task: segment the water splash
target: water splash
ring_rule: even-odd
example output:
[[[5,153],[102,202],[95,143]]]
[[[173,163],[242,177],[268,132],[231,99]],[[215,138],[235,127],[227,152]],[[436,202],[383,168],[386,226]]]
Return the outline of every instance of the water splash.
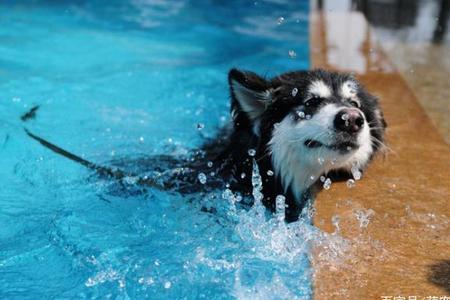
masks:
[[[367,228],[368,224],[369,225],[371,217],[375,214],[375,211],[371,209],[363,210],[365,209],[357,209],[359,210],[355,210],[354,214],[359,222],[360,228]]]
[[[277,220],[281,222],[284,221],[285,217],[285,210],[286,206],[285,201],[285,196],[281,195],[278,195],[275,200],[276,202],[276,214]]]
[[[263,194],[262,193],[262,180],[260,175],[258,166],[255,159],[253,159],[252,180],[252,184],[253,188],[252,193],[255,203],[254,202],[254,207],[258,207],[262,205]]]

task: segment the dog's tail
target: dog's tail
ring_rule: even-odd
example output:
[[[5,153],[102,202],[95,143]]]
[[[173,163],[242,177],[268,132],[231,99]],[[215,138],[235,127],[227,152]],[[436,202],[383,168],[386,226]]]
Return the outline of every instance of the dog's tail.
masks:
[[[67,151],[56,145],[30,132],[26,127],[24,129],[27,135],[38,142],[46,148],[57,154],[69,159],[86,167],[93,170],[97,173],[102,176],[106,176],[118,180],[122,180],[127,177],[134,178],[138,180],[135,180],[136,184],[143,185],[159,189],[164,188],[154,180],[148,177],[140,177],[135,174],[123,171],[119,169],[98,165],[94,163],[84,159],[72,153]]]
[[[162,189],[163,187],[162,185],[157,183],[154,179],[147,177],[141,177],[135,174],[128,172],[115,168],[98,165],[94,163],[84,159],[70,152],[65,150],[58,146],[36,135],[31,132],[25,127],[24,129],[27,135],[38,142],[46,148],[57,154],[69,159],[86,167],[94,171],[101,176],[104,176],[118,180],[122,180],[128,177],[134,179],[133,181],[137,184],[155,188]],[[21,116],[21,120],[25,122],[36,117],[36,113],[39,108],[39,105],[34,106],[27,112]]]
[[[28,136],[37,141],[42,145],[48,149],[54,152],[82,165],[90,169],[94,170],[101,175],[112,177],[118,179],[122,179],[127,176],[131,176],[129,174],[125,174],[122,170],[114,170],[110,168],[101,166],[86,160],[53,144],[46,140],[30,132],[28,129],[24,128],[24,129]]]

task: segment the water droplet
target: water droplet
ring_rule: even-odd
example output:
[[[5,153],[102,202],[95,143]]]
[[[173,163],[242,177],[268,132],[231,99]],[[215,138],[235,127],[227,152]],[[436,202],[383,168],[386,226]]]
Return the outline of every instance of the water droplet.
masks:
[[[164,288],[168,289],[171,288],[171,284],[172,285],[170,281],[166,281],[164,284]]]
[[[349,119],[349,115],[345,113],[341,116],[341,119],[345,121]]]
[[[325,160],[324,158],[320,157],[317,159],[319,164],[322,165],[324,164]]]
[[[293,88],[291,92],[292,97],[295,97],[297,95],[298,91],[298,89],[297,88]]]
[[[275,173],[271,170],[268,170],[267,173],[268,176],[273,176],[274,174]]]
[[[320,180],[321,182],[325,182],[326,178],[325,176],[320,176]]]
[[[348,179],[346,185],[347,183],[347,187],[350,188],[351,188],[355,187],[356,183],[355,185],[355,180],[353,179]]]
[[[362,173],[357,166],[352,166],[351,168],[351,172],[353,176],[354,179],[356,180],[360,180],[362,177]]]
[[[249,149],[248,151],[248,155],[252,157],[254,157],[256,153],[256,150],[252,149]]]
[[[245,173],[241,173],[241,177],[243,180],[246,176],[246,174]]]
[[[139,139],[139,140],[141,143],[144,142],[144,137],[141,136]]]
[[[132,176],[127,176],[123,178],[124,182],[127,184],[131,185],[135,185],[137,183],[138,179],[138,177]]]
[[[284,23],[285,19],[284,17],[279,17],[277,20],[277,24],[280,25]]]
[[[288,53],[289,57],[293,59],[294,57],[295,59],[297,55],[295,51],[293,50],[289,50]]]
[[[212,161],[209,161],[208,160],[207,165],[210,169],[213,165],[213,162]]]
[[[198,123],[197,125],[197,129],[200,130],[201,130],[206,126],[202,123]]]
[[[205,184],[207,180],[207,179],[206,175],[203,173],[199,173],[198,175],[198,179],[201,184]]]
[[[302,111],[297,111],[297,114],[299,118],[304,119],[305,117],[305,113]]]
[[[335,231],[336,233],[339,232],[340,228],[339,227],[340,217],[337,215],[333,215],[331,221],[333,225],[336,229]]]
[[[314,217],[316,213],[316,209],[312,206],[311,205],[308,209],[308,212],[307,210],[309,218],[313,218]]]
[[[330,178],[327,178],[324,183],[323,186],[323,187],[325,190],[329,190],[331,186],[332,183]]]
[[[311,180],[315,180],[315,176],[313,175],[311,175],[310,178]]]
[[[255,201],[254,205],[259,207],[261,205],[263,197],[263,194],[261,193],[262,189],[262,182],[261,177],[259,173],[259,169],[255,159],[253,159],[252,180],[252,185],[253,187],[252,194]]]

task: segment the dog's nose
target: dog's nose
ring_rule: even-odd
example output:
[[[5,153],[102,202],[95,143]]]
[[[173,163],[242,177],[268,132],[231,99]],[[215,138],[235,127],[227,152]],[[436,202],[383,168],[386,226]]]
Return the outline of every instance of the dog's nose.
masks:
[[[360,131],[364,124],[364,119],[362,115],[359,110],[355,109],[344,109],[337,113],[334,121],[334,125],[337,130],[346,132],[352,134],[354,134]]]

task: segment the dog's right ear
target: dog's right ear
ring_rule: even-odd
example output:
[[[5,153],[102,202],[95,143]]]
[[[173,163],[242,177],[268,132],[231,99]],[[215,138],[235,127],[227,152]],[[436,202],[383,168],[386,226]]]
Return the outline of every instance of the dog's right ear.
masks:
[[[232,104],[231,106],[233,117],[237,116],[241,111],[244,112],[248,119],[253,122],[258,119],[272,102],[272,90],[269,82],[256,74],[248,71],[241,71],[233,68],[229,73],[228,78],[232,100]]]

